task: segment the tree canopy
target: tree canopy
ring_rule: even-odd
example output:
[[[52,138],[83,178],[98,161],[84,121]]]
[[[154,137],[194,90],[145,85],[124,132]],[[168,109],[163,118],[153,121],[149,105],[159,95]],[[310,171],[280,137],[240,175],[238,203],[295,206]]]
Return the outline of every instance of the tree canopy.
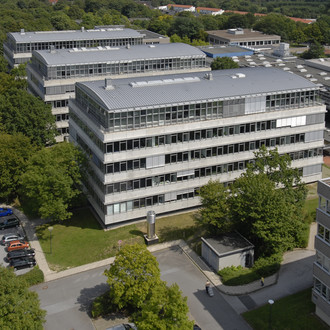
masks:
[[[224,233],[229,229],[238,231],[250,240],[255,245],[256,255],[261,256],[268,256],[272,254],[285,251],[301,244],[302,239],[301,235],[305,225],[302,218],[302,210],[306,195],[306,187],[301,181],[299,170],[291,167],[291,160],[288,155],[279,155],[277,149],[269,150],[263,147],[256,152],[254,161],[249,164],[247,170],[227,190],[222,184],[216,181],[211,181],[205,186],[201,188],[200,192],[202,205],[199,222],[207,228],[211,234],[219,232]]]
[[[22,329],[43,329],[44,319],[46,312],[40,309],[38,294],[29,290],[26,283],[15,275],[13,271],[2,266],[0,266],[0,329],[6,329],[20,330]]]
[[[26,169],[21,178],[20,197],[31,206],[32,211],[43,218],[50,218],[54,220],[64,220],[70,218],[72,214],[69,209],[73,202],[74,198],[80,194],[80,184],[87,170],[87,160],[82,151],[70,143],[64,142],[55,145],[51,147],[42,149],[37,152],[28,160]]]
[[[107,281],[110,286],[109,294],[111,303],[119,308],[131,311],[133,320],[137,325],[139,329],[153,330],[157,329],[161,330],[166,329],[192,329],[194,323],[189,320],[187,314],[189,311],[187,304],[187,298],[183,296],[177,284],[167,287],[165,282],[161,281],[158,263],[155,257],[148,251],[144,245],[124,245],[117,254],[114,262],[109,269],[104,274],[108,277]]]
[[[239,66],[232,58],[228,57],[218,57],[214,59],[211,64],[211,69],[214,70],[231,69],[235,68],[239,68]]]
[[[146,300],[151,295],[152,291],[160,282],[160,271],[155,257],[142,245],[127,245],[121,248],[109,270],[105,271],[105,275],[108,277],[107,281],[110,286],[110,294],[114,303],[120,308],[131,306],[141,308]]]
[[[1,174],[0,179],[0,198],[9,202],[17,196],[21,176],[25,170],[29,159],[36,150],[35,146],[31,146],[30,139],[20,133],[18,134],[11,135],[4,133],[0,133],[0,170]]]

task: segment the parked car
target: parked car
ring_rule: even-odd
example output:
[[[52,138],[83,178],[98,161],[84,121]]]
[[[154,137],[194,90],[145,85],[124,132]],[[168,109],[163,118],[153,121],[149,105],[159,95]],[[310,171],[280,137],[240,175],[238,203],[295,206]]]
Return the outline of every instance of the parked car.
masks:
[[[124,324],[120,324],[106,329],[107,330],[128,330],[130,329],[137,330],[137,328],[135,324],[133,323],[128,323]]]
[[[13,213],[12,209],[8,208],[0,208],[0,217],[11,215],[13,214]]]
[[[36,265],[36,262],[34,258],[26,257],[25,258],[21,258],[13,259],[10,261],[10,267],[14,268],[15,270],[30,267],[32,267]]]
[[[18,227],[20,224],[20,222],[18,218],[14,215],[8,215],[10,216],[5,216],[0,218],[0,229],[4,229],[14,227]]]
[[[33,249],[23,249],[19,250],[15,250],[10,252],[8,252],[7,256],[7,260],[9,261],[13,259],[21,258],[30,257],[30,258],[35,256],[35,250]]]
[[[3,245],[7,245],[9,242],[17,240],[22,240],[25,238],[20,235],[21,234],[15,233],[17,234],[12,233],[8,233],[8,234],[3,235],[1,240],[1,244]]]
[[[7,248],[7,251],[10,252],[16,250],[25,249],[29,248],[29,243],[23,240],[16,240],[18,241],[13,241],[9,242],[9,244]]]

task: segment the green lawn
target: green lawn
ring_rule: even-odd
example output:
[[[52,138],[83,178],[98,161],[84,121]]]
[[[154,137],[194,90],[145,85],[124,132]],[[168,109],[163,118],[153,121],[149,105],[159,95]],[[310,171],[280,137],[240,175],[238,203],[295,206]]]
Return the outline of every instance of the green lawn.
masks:
[[[308,289],[276,301],[272,306],[271,329],[286,330],[325,330],[330,328],[324,324],[314,315],[315,307],[311,300],[311,289]],[[245,319],[251,326],[255,330],[262,330],[269,329],[270,306],[267,304],[255,310],[242,314]]]
[[[118,241],[121,240],[123,244],[144,243],[143,235],[147,232],[146,227],[146,221],[140,223],[129,225],[106,231],[102,230],[100,226],[89,209],[85,208],[74,212],[72,219],[60,223],[52,224],[53,228],[52,235],[52,254],[50,254],[50,235],[48,229],[49,224],[38,227],[36,231],[41,245],[46,257],[48,263],[51,269],[58,271],[73,267],[104,259],[115,255],[118,250]],[[160,218],[156,222],[156,232],[159,237],[161,242],[168,241],[185,237],[193,242],[196,232],[200,232],[194,222],[193,213],[186,213],[178,215]]]

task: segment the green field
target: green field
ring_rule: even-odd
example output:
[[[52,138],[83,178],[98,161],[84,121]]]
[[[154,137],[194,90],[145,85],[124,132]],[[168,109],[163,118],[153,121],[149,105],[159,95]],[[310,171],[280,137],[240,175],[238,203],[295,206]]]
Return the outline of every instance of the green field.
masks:
[[[144,243],[143,235],[147,233],[146,226],[146,221],[134,224],[124,226],[106,231],[102,229],[89,208],[85,208],[74,212],[73,217],[69,220],[58,223],[52,224],[53,229],[51,242],[52,244],[52,253],[50,253],[50,234],[48,230],[49,224],[44,225],[37,228],[36,232],[50,268],[57,271],[82,265],[114,256],[118,250],[118,241],[121,240],[123,244]],[[157,219],[156,226],[156,232],[159,237],[161,242],[183,238],[193,240],[195,234],[200,232],[194,222],[193,213],[186,213],[184,214],[176,215]]]
[[[270,305],[265,305],[257,309],[242,314],[244,318],[254,330],[276,329],[281,330],[323,330],[330,329],[314,315],[315,307],[311,300],[311,289],[308,289],[276,301],[272,304],[271,317],[271,323],[270,320]]]

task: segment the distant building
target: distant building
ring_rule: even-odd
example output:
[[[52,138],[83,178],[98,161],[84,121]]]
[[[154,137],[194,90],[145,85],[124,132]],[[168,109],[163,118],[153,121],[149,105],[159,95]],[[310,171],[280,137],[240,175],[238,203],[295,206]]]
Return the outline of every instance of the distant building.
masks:
[[[92,173],[86,185],[90,202],[104,225],[109,226],[126,221],[144,218],[147,211],[152,210],[160,215],[200,206],[199,189],[211,179],[219,179],[225,186],[231,183],[245,171],[247,164],[253,160],[255,151],[263,145],[269,148],[278,148],[280,154],[286,153],[292,158],[292,166],[299,168],[304,182],[314,182],[321,178],[323,160],[322,156],[325,107],[318,97],[320,87],[299,76],[275,68],[242,68],[207,72],[194,72],[151,77],[140,77],[76,83],[75,98],[69,99],[69,110],[70,140],[83,148],[90,158]]]
[[[169,4],[167,6],[167,10],[172,10],[176,12],[188,11],[189,12],[195,12],[196,10],[196,8],[194,6],[188,5]]]
[[[69,120],[68,99],[75,97],[75,82],[101,80],[112,78],[132,77],[186,72],[205,71],[210,71],[210,67],[206,67],[206,56],[201,50],[187,44],[177,43],[168,43],[156,45],[143,45],[120,47],[100,46],[96,48],[57,49],[34,51],[32,57],[32,61],[27,65],[28,90],[35,95],[39,96],[43,101],[52,105],[52,111],[56,118],[57,128],[60,134],[56,141],[61,141],[68,136]]]
[[[211,44],[220,45],[235,45],[252,47],[254,46],[280,44],[280,36],[274,35],[268,35],[261,32],[248,29],[244,29],[238,28],[236,29],[220,30],[206,31],[208,40]]]
[[[206,14],[214,16],[223,14],[224,12],[224,10],[216,8],[199,7],[196,7],[196,12],[200,14]]]
[[[330,178],[319,180],[317,190],[319,198],[319,203],[316,211],[317,233],[315,240],[316,260],[313,267],[313,282],[314,280],[312,295],[312,300],[316,306],[316,315],[322,319],[330,327]]]
[[[128,45],[138,45],[146,43],[150,44],[165,43],[169,43],[169,38],[163,36],[146,30],[141,30],[141,32],[127,28],[113,26],[111,27],[99,27],[92,29],[84,29],[82,26],[81,30],[53,31],[43,31],[27,32],[23,29],[19,32],[12,32],[7,34],[7,40],[3,43],[4,51],[4,56],[9,63],[10,67],[16,66],[27,62],[31,59],[33,50],[46,50],[52,48],[56,49],[81,48],[87,48],[100,46],[105,47],[115,47]]]

